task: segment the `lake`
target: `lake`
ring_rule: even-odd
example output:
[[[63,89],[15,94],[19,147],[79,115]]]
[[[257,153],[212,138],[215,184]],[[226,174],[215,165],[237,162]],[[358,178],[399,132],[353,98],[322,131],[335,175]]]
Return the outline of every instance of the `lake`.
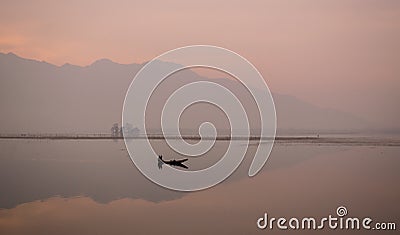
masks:
[[[251,143],[244,161],[228,179],[214,187],[197,192],[186,193],[169,190],[156,185],[142,175],[131,161],[122,140],[50,140],[0,139],[0,234],[149,234],[153,233],[176,234],[282,234],[296,231],[272,230],[259,230],[255,222],[265,213],[277,217],[295,217],[336,215],[336,207],[346,206],[349,216],[370,217],[376,221],[391,221],[400,226],[400,187],[400,145],[398,139],[373,137],[355,141],[324,142],[278,141],[274,146],[268,161],[260,173],[251,178],[247,176],[252,154],[259,143],[255,141]],[[229,141],[217,141],[213,149],[203,156],[189,159],[187,163],[189,170],[202,169],[217,162],[226,150]],[[153,147],[167,158],[182,158],[167,146],[164,140],[151,140]],[[323,234],[341,234],[345,231],[324,229]],[[302,230],[295,233],[313,234],[322,232]],[[244,141],[232,141],[232,146],[244,144]],[[367,232],[354,230],[345,232],[362,234]],[[394,235],[397,231],[386,231],[385,233]]]

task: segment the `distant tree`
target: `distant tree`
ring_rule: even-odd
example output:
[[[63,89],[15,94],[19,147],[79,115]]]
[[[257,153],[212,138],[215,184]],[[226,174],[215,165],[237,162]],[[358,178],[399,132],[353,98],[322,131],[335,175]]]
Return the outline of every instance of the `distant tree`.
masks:
[[[137,127],[133,128],[133,125],[129,123],[126,123],[123,127],[122,129],[123,133],[124,136],[128,136],[131,137],[139,135],[140,131]]]
[[[120,131],[118,124],[119,123],[114,123],[111,129],[111,134],[113,137],[117,137],[119,133],[119,129]]]

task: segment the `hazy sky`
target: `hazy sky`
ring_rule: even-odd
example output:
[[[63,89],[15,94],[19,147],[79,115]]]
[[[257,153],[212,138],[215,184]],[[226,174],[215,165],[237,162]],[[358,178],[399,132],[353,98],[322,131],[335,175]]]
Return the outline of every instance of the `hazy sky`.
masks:
[[[100,58],[108,58],[121,63],[144,62],[168,50],[191,44],[210,44],[224,47],[235,51],[247,58],[261,71],[273,91],[293,95],[318,105],[347,111],[388,126],[399,126],[400,112],[398,107],[400,82],[400,1],[371,0],[355,1],[280,0],[272,1],[94,1],[2,1],[0,9],[0,52],[13,52],[23,57],[42,60],[59,65],[66,63],[87,65]]]

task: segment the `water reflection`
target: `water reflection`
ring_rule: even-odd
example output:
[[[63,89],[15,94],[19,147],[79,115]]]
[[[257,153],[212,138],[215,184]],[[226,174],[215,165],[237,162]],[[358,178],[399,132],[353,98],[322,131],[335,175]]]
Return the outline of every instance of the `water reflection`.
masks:
[[[4,140],[0,141],[1,154],[0,159],[0,183],[2,190],[0,197],[0,208],[12,208],[19,204],[58,196],[65,197],[87,196],[98,202],[105,203],[121,198],[141,199],[156,202],[181,198],[185,193],[165,189],[151,182],[139,172],[130,159],[122,140],[117,142],[105,140],[87,141],[65,140]],[[312,149],[308,148],[288,146],[282,147],[276,146],[264,170],[272,170],[286,167],[297,164],[323,152],[339,151],[337,149],[327,148],[318,148]],[[190,159],[190,170],[196,170],[203,169],[215,163],[222,157],[228,143],[227,141],[216,142],[215,148],[203,156]],[[226,182],[231,182],[247,177],[248,168],[251,162],[251,157],[257,146],[250,146],[248,153],[242,165]],[[168,148],[164,141],[153,141],[153,145],[157,148],[157,151],[176,159],[184,158]],[[239,140],[236,144],[242,144]]]
[[[0,208],[10,208],[22,203],[45,199],[56,196],[66,197],[87,196],[98,202],[105,203],[122,198],[142,199],[155,202],[166,200],[171,200],[182,197],[183,193],[165,189],[151,182],[138,171],[131,161],[124,147],[123,142],[103,141],[29,141],[1,140],[0,145],[1,152],[0,167],[0,184],[2,188],[0,196]]]
[[[266,212],[271,216],[295,217],[314,216],[319,217],[334,214],[337,206],[346,206],[350,216],[369,216],[377,221],[392,221],[400,224],[399,210],[400,190],[398,186],[400,161],[399,157],[400,147],[354,146],[350,147],[286,146],[277,146],[269,164],[261,174],[251,178],[245,177],[236,178],[212,188],[166,201],[153,202],[140,199],[126,198],[114,200],[108,203],[103,203],[93,200],[93,196],[88,196],[66,199],[58,197],[22,204],[12,208],[0,210],[0,234],[159,234],[266,234],[287,234],[288,231],[262,231],[257,229],[256,220]],[[319,230],[314,232],[320,234],[343,234],[342,230]],[[115,175],[118,164],[113,163],[114,155],[110,160],[102,163],[113,169]],[[302,158],[296,164],[285,158],[290,154],[294,158]],[[105,180],[98,174],[107,174],[107,170],[97,172],[98,181]],[[68,170],[69,174],[76,174],[80,171],[70,172],[76,165],[69,165]],[[346,230],[350,234],[360,234],[366,231]],[[313,231],[299,230],[298,234],[313,234]],[[102,188],[96,197],[111,189]],[[313,152],[318,153],[309,158],[303,157]],[[396,234],[396,231],[385,231],[385,234]],[[31,154],[35,155],[35,148],[31,147]],[[18,165],[27,171],[27,166]],[[143,187],[136,183],[132,186]],[[132,170],[131,165],[125,169]],[[129,163],[121,159],[121,163]],[[3,195],[9,192],[1,191]],[[39,187],[37,191],[45,189]],[[18,148],[12,151],[19,152]],[[8,180],[14,180],[10,176]],[[76,186],[80,186],[77,180]]]
[[[57,196],[66,198],[80,196],[87,196],[100,203],[106,203],[123,198],[140,199],[153,202],[169,201],[178,199],[188,194],[165,189],[153,183],[143,176],[132,163],[125,149],[122,141],[116,142],[104,140],[91,141],[33,140],[0,140],[0,184],[2,188],[0,196],[0,208],[12,208],[20,204],[39,200],[43,200]],[[310,163],[326,155],[332,154],[337,157],[341,157],[358,146],[327,146],[290,144],[286,143],[278,143],[274,148],[267,164],[263,169],[264,172],[270,172],[279,171]],[[213,150],[203,156],[190,159],[190,170],[204,169],[218,161],[225,151],[228,141],[217,142]],[[251,162],[252,151],[256,150],[256,146],[251,145],[243,163],[222,185],[229,184],[248,178],[247,172]],[[399,179],[397,171],[399,164],[397,160],[393,162],[384,162],[380,170],[382,174],[387,175],[392,174],[394,179]],[[183,158],[167,147],[164,141],[153,141],[158,151],[174,159]],[[382,155],[380,153],[370,155],[377,149],[384,149],[381,151],[398,151],[399,147],[392,147],[360,146],[372,151],[367,151],[372,159]],[[333,167],[327,158],[323,169],[328,169]],[[294,175],[289,170],[286,180]],[[162,167],[164,163],[157,160],[158,167]],[[355,157],[362,154],[356,152]],[[239,140],[236,144],[242,144]],[[341,172],[340,167],[336,171]],[[374,171],[378,170],[375,165]]]

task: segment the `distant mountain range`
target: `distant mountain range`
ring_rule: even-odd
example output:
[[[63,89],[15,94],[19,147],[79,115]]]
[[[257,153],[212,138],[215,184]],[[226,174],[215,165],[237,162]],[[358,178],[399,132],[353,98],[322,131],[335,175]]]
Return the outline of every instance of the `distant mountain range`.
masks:
[[[121,115],[124,98],[130,83],[143,64],[119,64],[106,59],[99,60],[88,66],[83,67],[68,64],[57,66],[44,62],[19,57],[12,53],[4,54],[0,52],[0,133],[88,133],[109,132],[113,123],[121,122]],[[359,130],[368,128],[367,122],[353,115],[328,108],[322,108],[300,100],[292,96],[273,93],[277,114],[278,132],[284,133],[289,131],[300,132],[346,131]],[[200,80],[211,80],[227,87],[240,96],[246,96],[241,89],[239,83],[231,79],[225,78],[214,79],[203,77],[192,71],[186,70],[169,77],[164,90],[154,101],[154,112],[160,112],[162,105],[159,99],[168,95],[172,91],[181,85],[191,81]],[[203,112],[194,111],[188,114],[190,120],[199,122],[211,117]],[[149,121],[149,126],[155,130],[159,129],[159,121],[156,117]],[[189,122],[182,122],[182,129],[193,129],[193,125]],[[223,123],[221,128],[225,128]]]

